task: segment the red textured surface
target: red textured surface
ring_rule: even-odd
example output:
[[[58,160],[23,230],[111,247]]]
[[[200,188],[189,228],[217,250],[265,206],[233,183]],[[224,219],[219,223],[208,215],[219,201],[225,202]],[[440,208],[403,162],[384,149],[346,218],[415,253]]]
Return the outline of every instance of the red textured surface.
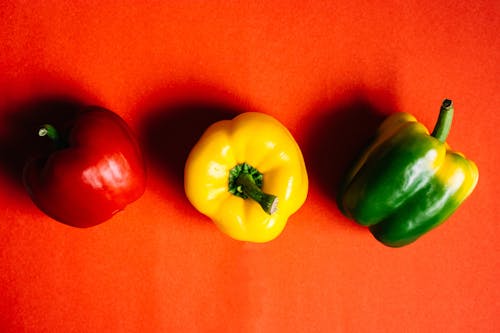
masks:
[[[4,332],[397,332],[499,332],[499,206],[497,202],[499,125],[499,7],[496,1],[455,1],[367,2],[354,0],[345,4],[338,1],[295,2],[263,1],[160,2],[52,1],[3,1],[0,10],[0,328]],[[334,202],[335,185],[360,148],[366,143],[385,114],[407,110],[429,127],[433,126],[441,100],[447,96],[455,101],[456,115],[448,143],[478,163],[481,177],[474,193],[445,224],[408,247],[392,250],[377,243],[367,231],[341,216]],[[303,150],[311,181],[308,199],[302,209],[291,217],[283,234],[271,243],[258,245],[233,241],[219,232],[211,222],[193,209],[183,195],[182,170],[187,153],[205,127],[212,122],[247,110],[272,114],[290,129]],[[51,220],[33,206],[19,178],[24,160],[37,146],[30,131],[42,119],[68,117],[67,107],[76,104],[99,104],[120,114],[138,135],[148,161],[149,181],[145,196],[109,221],[92,229],[75,229]]]

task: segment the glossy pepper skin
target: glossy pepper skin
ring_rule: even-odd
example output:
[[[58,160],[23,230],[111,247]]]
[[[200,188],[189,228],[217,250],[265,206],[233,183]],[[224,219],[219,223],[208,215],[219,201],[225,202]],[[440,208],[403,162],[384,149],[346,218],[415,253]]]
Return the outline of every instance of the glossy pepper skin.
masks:
[[[339,205],[344,214],[360,224],[368,227],[376,239],[389,247],[400,247],[411,243],[446,220],[472,192],[478,180],[478,170],[474,162],[467,159],[460,153],[453,151],[445,142],[450,128],[453,115],[453,107],[450,100],[444,100],[436,126],[432,134],[409,113],[397,113],[388,117],[380,126],[372,143],[367,148],[347,175],[339,195]]]
[[[127,124],[116,113],[97,107],[86,107],[74,121],[67,137],[62,138],[52,126],[44,124],[38,135],[51,137],[56,148],[52,154],[28,162],[24,171],[24,183],[34,203],[46,214],[56,220],[74,227],[90,227],[106,221],[128,204],[140,198],[145,189],[146,179],[144,161],[138,145]]]
[[[225,120],[215,123],[208,128],[190,152],[185,167],[185,192],[189,200],[196,209],[213,220],[220,230],[234,239],[252,242],[267,242],[277,237],[285,227],[288,218],[300,208],[306,199],[308,188],[308,179],[305,165],[301,150],[288,130],[274,118],[263,113],[249,112],[239,115],[231,120]]]

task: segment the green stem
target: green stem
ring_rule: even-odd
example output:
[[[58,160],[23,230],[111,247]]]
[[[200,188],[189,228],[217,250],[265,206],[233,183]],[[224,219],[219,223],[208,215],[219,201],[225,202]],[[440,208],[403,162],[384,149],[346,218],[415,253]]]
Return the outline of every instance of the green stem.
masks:
[[[246,173],[241,173],[237,178],[235,182],[238,187],[238,191],[242,192],[242,193],[256,201],[263,208],[265,212],[269,214],[273,214],[277,210],[278,198],[273,195],[264,193],[256,184],[253,178],[250,174]]]
[[[440,110],[439,116],[433,131],[431,135],[443,143],[445,142],[451,128],[452,120],[454,112],[452,101],[448,99],[445,99],[442,104]]]
[[[38,134],[41,137],[45,137],[45,136],[51,139],[54,143],[57,149],[58,149],[62,148],[66,146],[65,144],[59,135],[58,131],[52,125],[48,124],[45,124],[39,129]]]

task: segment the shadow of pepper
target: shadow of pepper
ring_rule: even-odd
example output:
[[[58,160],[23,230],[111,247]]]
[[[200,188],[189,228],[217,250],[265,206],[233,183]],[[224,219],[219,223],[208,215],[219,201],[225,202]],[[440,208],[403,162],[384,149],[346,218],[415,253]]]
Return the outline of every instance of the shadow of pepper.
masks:
[[[378,127],[387,115],[395,111],[394,98],[385,92],[375,92],[358,89],[341,96],[338,101],[321,103],[312,113],[308,121],[309,125],[307,132],[304,153],[311,181],[323,194],[331,198],[335,203],[337,198],[342,179],[357,158],[373,137]]]
[[[166,183],[175,192],[177,198],[184,197],[184,166],[190,151],[207,128],[215,122],[234,118],[237,114],[247,111],[235,98],[209,87],[196,85],[187,87],[173,88],[162,94],[163,98],[152,98],[153,102],[139,112],[146,115],[140,123],[139,138],[144,153],[149,165]]]
[[[2,132],[0,132],[0,170],[6,174],[8,179],[12,180],[12,185],[16,188],[23,188],[22,174],[24,166],[28,160],[35,157],[49,154],[54,148],[50,139],[38,137],[38,130],[42,124],[50,123],[60,131],[63,136],[69,122],[75,117],[83,105],[80,101],[75,98],[64,96],[49,96],[37,98],[17,105],[10,106],[8,110],[3,110],[0,114],[0,120],[2,124]]]

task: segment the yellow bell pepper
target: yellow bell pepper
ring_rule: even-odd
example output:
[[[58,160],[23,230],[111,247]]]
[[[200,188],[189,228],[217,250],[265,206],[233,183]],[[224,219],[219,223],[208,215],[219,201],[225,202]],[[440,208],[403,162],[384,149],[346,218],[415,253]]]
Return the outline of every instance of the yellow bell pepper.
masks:
[[[308,190],[308,179],[304,161],[300,148],[288,130],[276,119],[266,114],[255,112],[248,112],[239,115],[233,119],[216,122],[208,128],[190,152],[185,167],[185,192],[189,200],[198,211],[212,219],[220,230],[234,239],[253,242],[266,242],[274,239],[282,232],[290,215],[296,212],[305,201]]]

